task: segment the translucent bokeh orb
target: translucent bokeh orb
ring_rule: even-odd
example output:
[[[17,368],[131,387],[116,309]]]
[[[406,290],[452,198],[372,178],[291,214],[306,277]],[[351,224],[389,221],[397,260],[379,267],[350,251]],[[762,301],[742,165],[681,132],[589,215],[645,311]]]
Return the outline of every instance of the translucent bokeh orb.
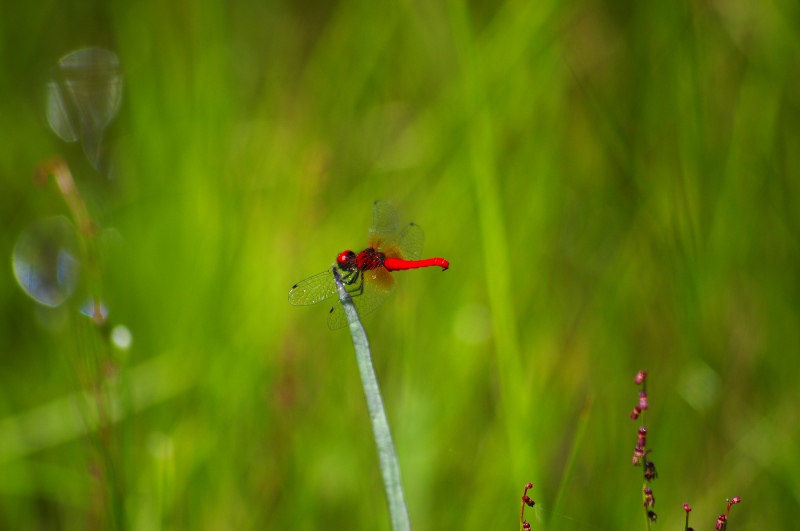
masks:
[[[73,292],[78,281],[81,268],[79,246],[74,227],[65,216],[56,216],[39,221],[31,225],[21,233],[15,245],[12,255],[12,262],[15,276],[22,289],[32,298],[41,304],[52,307],[60,306]]]

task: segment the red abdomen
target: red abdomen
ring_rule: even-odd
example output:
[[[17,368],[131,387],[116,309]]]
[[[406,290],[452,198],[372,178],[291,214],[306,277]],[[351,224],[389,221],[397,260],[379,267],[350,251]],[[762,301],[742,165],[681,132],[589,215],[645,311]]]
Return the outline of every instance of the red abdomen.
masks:
[[[386,269],[390,271],[405,270],[426,267],[436,266],[441,267],[443,271],[449,269],[449,262],[445,259],[437,257],[433,258],[418,260],[405,260],[397,258],[386,258],[383,260],[383,264]]]

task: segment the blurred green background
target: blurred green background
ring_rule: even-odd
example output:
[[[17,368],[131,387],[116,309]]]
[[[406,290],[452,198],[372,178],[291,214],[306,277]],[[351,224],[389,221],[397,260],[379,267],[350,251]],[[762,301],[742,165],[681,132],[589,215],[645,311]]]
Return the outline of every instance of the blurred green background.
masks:
[[[285,300],[290,285],[329,266],[342,249],[364,247],[374,199],[386,199],[427,231],[425,255],[449,258],[452,269],[399,272],[396,294],[365,321],[401,464],[414,529],[517,529],[523,485],[533,481],[533,529],[643,529],[640,470],[630,465],[638,425],[627,417],[637,401],[636,370],[649,370],[648,443],[660,477],[653,483],[660,529],[681,529],[687,501],[695,528],[711,528],[729,497],[741,496],[728,529],[794,529],[800,507],[798,355],[800,351],[800,5],[793,1],[557,2],[271,2],[58,2],[6,5],[0,11],[0,124],[6,140],[0,144],[0,284],[3,318],[0,338],[0,529],[389,529],[388,515],[350,337],[326,328],[327,307],[293,308]],[[44,159],[63,155],[96,221],[114,237],[103,249],[102,295],[110,311],[107,326],[99,329],[77,311],[78,295],[55,309],[38,306],[16,283],[10,257],[20,233],[37,220],[69,212],[52,183],[39,189],[30,177]],[[124,79],[123,100],[106,139],[116,162],[111,180],[90,166],[79,143],[66,144],[50,131],[45,114],[45,83],[60,57],[89,45],[117,53]],[[115,425],[94,430],[83,393],[106,408]],[[117,324],[132,332],[130,348],[118,348],[106,338]]]

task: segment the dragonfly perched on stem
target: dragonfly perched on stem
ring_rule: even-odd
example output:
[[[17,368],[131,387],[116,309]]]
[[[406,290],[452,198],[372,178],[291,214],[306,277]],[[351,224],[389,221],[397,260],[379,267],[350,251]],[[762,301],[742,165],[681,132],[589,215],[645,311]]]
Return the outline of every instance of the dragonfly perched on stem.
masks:
[[[385,201],[376,201],[373,206],[373,223],[369,231],[368,247],[357,254],[349,249],[338,254],[336,262],[341,278],[361,317],[365,316],[382,304],[395,288],[395,280],[392,272],[434,266],[441,267],[443,271],[449,269],[449,262],[441,257],[421,259],[424,233],[418,225],[411,223],[398,232],[399,217],[393,206]],[[332,271],[327,270],[293,285],[287,298],[292,305],[310,305],[322,302],[334,296],[337,290]],[[329,328],[333,330],[343,327],[348,323],[341,303],[337,301],[330,311],[328,321]]]

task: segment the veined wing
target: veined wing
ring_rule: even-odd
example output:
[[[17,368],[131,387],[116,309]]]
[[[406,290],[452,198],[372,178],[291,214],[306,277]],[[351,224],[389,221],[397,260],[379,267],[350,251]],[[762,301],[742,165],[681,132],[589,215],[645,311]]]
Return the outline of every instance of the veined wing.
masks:
[[[294,285],[290,290],[288,296],[289,303],[293,305],[310,305],[318,303],[330,298],[336,294],[336,286],[332,272],[328,270],[308,278]]]
[[[373,205],[373,223],[369,231],[370,243],[383,241],[389,239],[397,232],[399,223],[399,217],[396,211],[392,205],[385,201],[376,201]]]
[[[422,258],[422,252],[424,241],[424,233],[422,229],[414,223],[410,223],[403,229],[393,243],[397,253],[399,253],[398,257],[407,260],[418,260]],[[386,256],[395,256],[388,252]]]

